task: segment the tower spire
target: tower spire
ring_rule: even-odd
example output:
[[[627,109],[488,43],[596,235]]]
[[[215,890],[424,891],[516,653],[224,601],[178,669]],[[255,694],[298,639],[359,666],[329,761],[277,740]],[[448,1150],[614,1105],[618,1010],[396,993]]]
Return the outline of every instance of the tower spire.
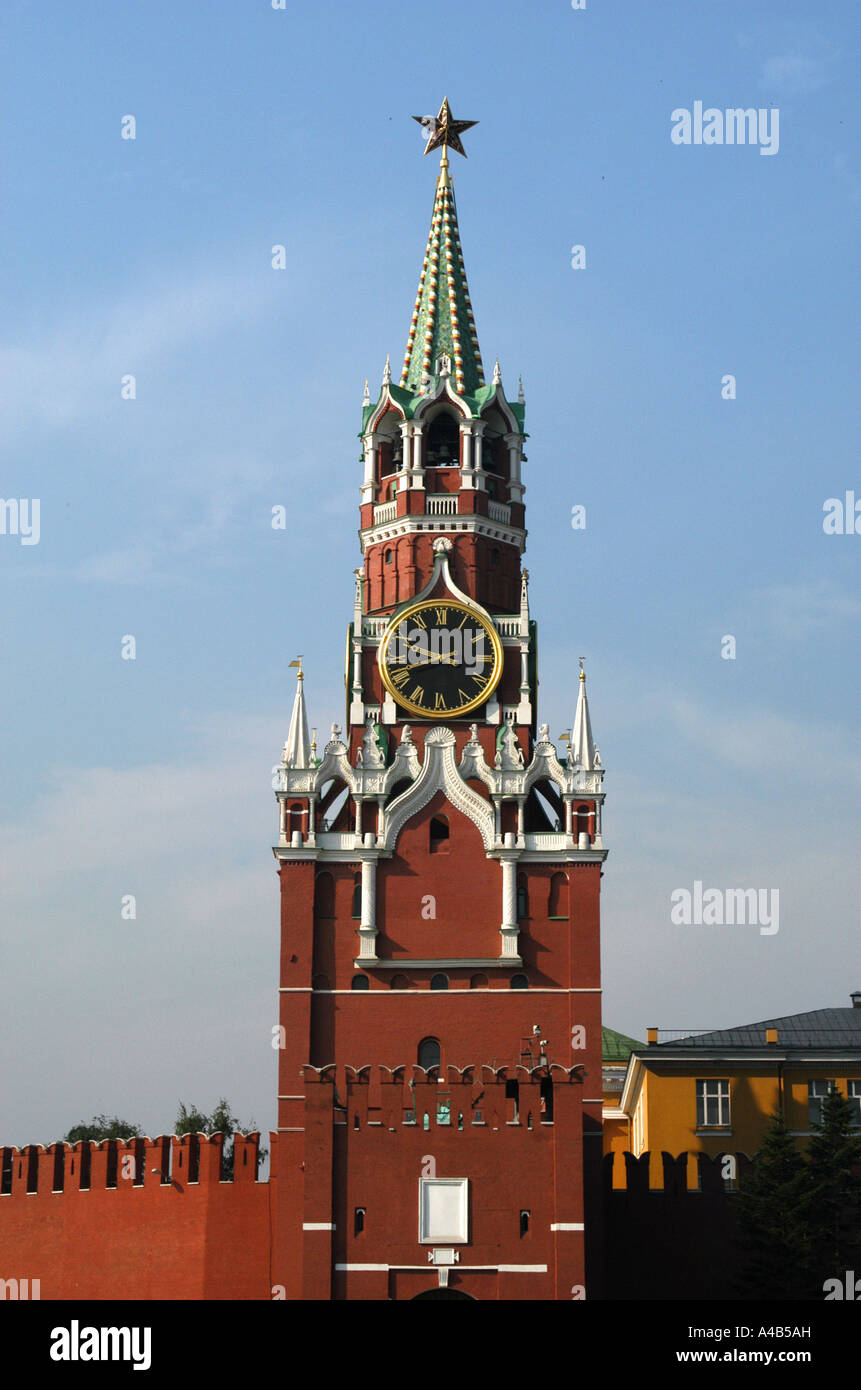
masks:
[[[451,360],[454,384],[460,394],[474,394],[485,382],[460,240],[454,192],[449,170],[448,149],[453,149],[467,157],[459,136],[478,122],[454,121],[446,97],[437,117],[414,117],[430,134],[425,153],[441,147],[441,164],[436,189],[430,231],[409,332],[400,385],[417,393],[421,390],[422,379],[435,372],[437,359],[444,355]]]
[[[304,693],[304,679],[301,662],[302,656],[290,663],[290,667],[298,667],[297,685],[287,741],[284,746],[282,761],[289,767],[304,768],[311,766],[312,750]]]
[[[580,658],[580,669],[578,698],[570,746],[570,756],[573,762],[579,763],[585,771],[592,771],[595,766],[595,746],[593,741],[586,688],[586,678],[583,666],[583,658]]]

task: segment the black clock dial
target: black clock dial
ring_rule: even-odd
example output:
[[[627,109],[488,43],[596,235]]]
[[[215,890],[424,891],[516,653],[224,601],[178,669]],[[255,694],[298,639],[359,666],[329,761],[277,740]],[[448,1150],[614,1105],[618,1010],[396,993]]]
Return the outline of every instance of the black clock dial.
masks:
[[[442,599],[415,604],[396,617],[387,629],[380,646],[379,663],[384,683],[397,702],[414,715],[432,718],[451,718],[470,712],[488,699],[498,683],[502,668],[502,649],[500,639],[492,622],[464,604]]]

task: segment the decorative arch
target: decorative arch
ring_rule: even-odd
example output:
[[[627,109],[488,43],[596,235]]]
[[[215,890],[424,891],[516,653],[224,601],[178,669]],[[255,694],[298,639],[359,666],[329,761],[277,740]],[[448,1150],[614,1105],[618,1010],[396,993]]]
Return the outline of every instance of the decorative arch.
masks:
[[[486,852],[491,850],[494,842],[494,818],[491,806],[462,780],[455,762],[456,741],[454,733],[449,729],[437,726],[431,729],[425,737],[425,757],[420,774],[408,790],[394,800],[386,810],[385,819],[384,848],[394,850],[400,832],[404,825],[431,800],[437,791],[442,791],[448,802],[473,822],[481,834]]]

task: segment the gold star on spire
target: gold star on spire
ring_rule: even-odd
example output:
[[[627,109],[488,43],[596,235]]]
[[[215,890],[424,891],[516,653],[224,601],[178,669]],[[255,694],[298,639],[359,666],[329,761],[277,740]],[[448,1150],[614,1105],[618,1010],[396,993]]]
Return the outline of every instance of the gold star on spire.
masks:
[[[461,134],[479,123],[475,121],[455,120],[451,113],[447,97],[443,101],[437,117],[413,117],[429,134],[425,154],[438,147],[442,147],[441,167],[447,167],[448,147],[455,150],[464,157],[468,157],[460,139]]]

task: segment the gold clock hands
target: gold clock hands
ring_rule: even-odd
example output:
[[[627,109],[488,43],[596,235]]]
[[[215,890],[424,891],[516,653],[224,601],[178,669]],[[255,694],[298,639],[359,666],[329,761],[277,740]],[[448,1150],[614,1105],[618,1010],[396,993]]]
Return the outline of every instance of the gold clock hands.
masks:
[[[453,665],[457,664],[454,658],[440,654],[432,654],[431,656],[410,663],[408,669],[414,669],[419,666],[423,666],[442,663]]]
[[[422,658],[420,661],[411,663],[412,666],[432,664],[434,662],[444,662],[448,664],[455,665],[456,663],[454,657],[431,653],[427,658],[424,654],[424,649],[412,642],[405,636],[401,639],[408,650],[419,653]]]

